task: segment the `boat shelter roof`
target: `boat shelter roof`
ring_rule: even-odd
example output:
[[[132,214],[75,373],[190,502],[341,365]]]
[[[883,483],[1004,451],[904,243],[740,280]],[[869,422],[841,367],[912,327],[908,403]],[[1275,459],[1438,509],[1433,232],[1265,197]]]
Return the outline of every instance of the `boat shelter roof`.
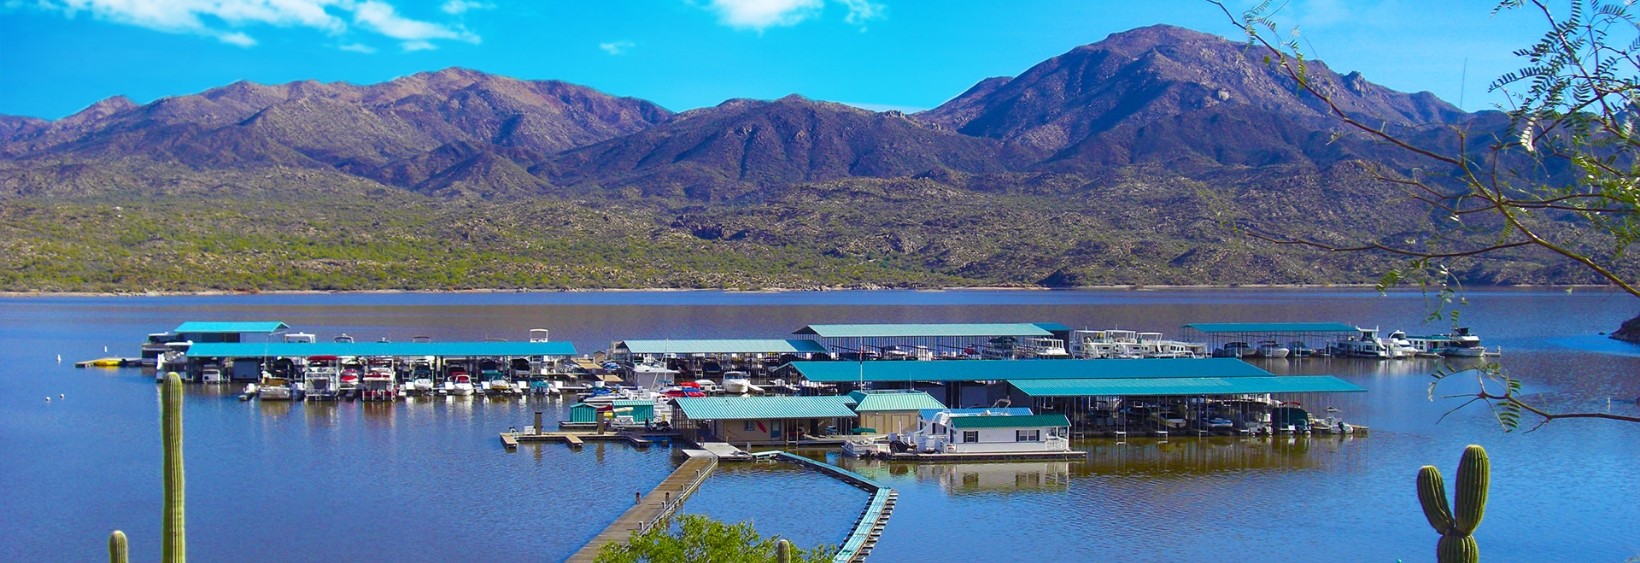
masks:
[[[624,340],[616,343],[616,348],[624,348],[633,354],[746,354],[769,353],[817,353],[826,352],[824,346],[814,340],[752,339],[687,339],[685,340]]]
[[[853,409],[857,412],[904,411],[919,411],[931,409],[944,409],[945,405],[927,393],[918,391],[855,391],[848,394],[858,405]]]
[[[985,337],[1008,336],[1053,336],[1049,331],[1030,323],[963,323],[959,324],[818,324],[808,325],[794,332],[799,335],[814,335],[824,338],[882,338],[905,337]]]
[[[190,333],[199,334],[216,334],[271,333],[290,328],[284,322],[270,321],[236,322],[202,321],[188,321],[177,326],[173,331],[178,334]]]
[[[684,397],[673,400],[688,418],[698,420],[794,419],[799,418],[852,418],[856,416],[847,397],[837,396],[770,396],[766,397]]]
[[[817,382],[847,382],[966,381],[1071,379],[1228,377],[1271,376],[1270,372],[1235,358],[1152,358],[1145,359],[1047,360],[952,360],[930,361],[800,361],[789,364],[806,379]]]
[[[972,429],[1017,428],[1044,427],[1066,427],[1070,426],[1068,419],[1064,414],[1037,414],[1039,415],[1018,416],[975,415],[950,417],[950,427],[961,430]]]
[[[193,357],[242,358],[296,357],[320,355],[409,357],[418,356],[455,357],[518,356],[571,356],[577,353],[572,343],[566,341],[548,342],[401,342],[317,343],[200,343],[190,346],[186,354]]]
[[[919,412],[922,419],[931,419],[943,412],[955,416],[978,415],[1025,416],[1033,414],[1029,407],[1005,407],[1001,408],[994,408],[928,409]]]
[[[1072,328],[1061,323],[1047,322],[1043,323],[1031,323],[1033,325],[1048,331],[1061,332],[1074,330]]]
[[[1299,323],[1195,323],[1184,325],[1184,328],[1194,329],[1204,333],[1213,334],[1236,333],[1263,333],[1346,332],[1350,333],[1357,332],[1358,328],[1347,324],[1332,322],[1301,322]]]
[[[1057,380],[1027,380],[1009,381],[1015,388],[1032,397],[1135,396],[1224,395],[1249,394],[1332,392],[1365,392],[1363,388],[1332,376],[1320,375],[1316,376],[1262,376],[1242,377],[1154,378],[1069,379]]]

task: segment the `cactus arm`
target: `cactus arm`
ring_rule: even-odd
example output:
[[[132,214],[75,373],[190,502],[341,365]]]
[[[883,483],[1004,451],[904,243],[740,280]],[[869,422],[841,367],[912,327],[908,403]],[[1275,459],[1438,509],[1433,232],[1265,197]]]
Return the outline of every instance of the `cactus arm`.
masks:
[[[162,390],[162,423],[164,479],[164,505],[162,548],[162,563],[185,563],[186,558],[185,537],[185,515],[184,511],[185,489],[182,443],[183,428],[182,423],[182,385],[177,373],[167,374]]]
[[[1484,449],[1476,444],[1466,448],[1459,464],[1456,486],[1454,509],[1454,521],[1456,531],[1465,535],[1472,534],[1483,518],[1489,483],[1489,459]]]
[[[1444,536],[1454,531],[1454,520],[1447,503],[1444,482],[1440,473],[1435,466],[1425,466],[1420,469],[1417,478],[1417,491],[1419,500],[1427,520],[1436,531]]]
[[[128,563],[128,547],[126,535],[122,531],[116,530],[110,534],[109,541],[109,551],[110,563]]]
[[[792,559],[792,544],[788,541],[784,539],[779,539],[776,544],[777,563],[791,563]]]

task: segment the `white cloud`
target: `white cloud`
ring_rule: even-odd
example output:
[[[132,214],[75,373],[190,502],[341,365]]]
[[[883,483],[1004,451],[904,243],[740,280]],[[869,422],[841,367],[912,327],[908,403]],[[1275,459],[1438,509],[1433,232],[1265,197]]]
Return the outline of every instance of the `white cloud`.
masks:
[[[750,28],[760,30],[773,26],[788,26],[793,25],[818,12],[823,4],[823,0],[710,0],[707,8],[718,13],[721,23],[739,28]]]
[[[599,48],[611,55],[621,55],[636,45],[630,41],[622,40],[613,42],[599,44]]]
[[[493,9],[494,5],[480,1],[472,0],[447,0],[441,7],[442,11],[448,14],[455,15],[460,15],[470,10],[487,9]]]
[[[231,44],[243,47],[247,47],[254,46],[257,42],[249,36],[241,32],[235,32],[219,35],[217,38],[221,41]]]
[[[430,42],[423,40],[414,40],[401,43],[401,47],[404,52],[412,52],[428,50],[433,50],[437,48],[437,46]]]
[[[258,24],[315,29],[334,36],[343,36],[356,29],[410,42],[420,42],[431,46],[430,40],[443,39],[479,43],[479,37],[460,26],[421,21],[399,16],[393,6],[378,0],[38,0],[39,7],[73,17],[82,12],[107,21],[172,33],[183,33],[210,37],[226,43],[246,47],[257,45],[256,40],[240,28]],[[489,5],[467,0],[449,0],[445,6],[447,13],[452,4],[460,4],[463,11]],[[346,20],[351,14],[352,26]]]
[[[867,0],[839,0],[848,8],[848,13],[845,18],[846,22],[853,25],[863,25],[865,21],[882,17],[884,9],[883,4],[875,4]]]
[[[770,27],[795,25],[820,13],[827,0],[706,0],[705,8],[718,14],[720,23],[738,28],[762,31]],[[863,26],[866,21],[883,17],[885,6],[868,0],[831,0],[845,7],[848,13],[843,20],[852,25]]]
[[[340,50],[356,52],[368,54],[375,53],[378,49],[361,43],[353,43],[351,44],[345,44],[338,47]]]

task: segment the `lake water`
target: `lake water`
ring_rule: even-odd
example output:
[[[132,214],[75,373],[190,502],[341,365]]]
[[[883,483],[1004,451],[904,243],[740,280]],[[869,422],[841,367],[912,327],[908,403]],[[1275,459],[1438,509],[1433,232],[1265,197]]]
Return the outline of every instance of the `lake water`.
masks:
[[[1477,537],[1486,561],[1622,562],[1640,555],[1640,424],[1561,420],[1533,432],[1504,434],[1484,407],[1470,407],[1440,419],[1456,402],[1428,399],[1433,362],[1307,361],[1260,364],[1277,373],[1333,373],[1370,391],[1327,400],[1373,433],[1364,438],[1092,440],[1077,444],[1091,453],[1087,462],[935,465],[848,461],[821,449],[801,453],[848,466],[898,489],[901,501],[871,561],[1432,561],[1436,536],[1420,513],[1412,484],[1419,465],[1436,464],[1450,480],[1464,444],[1483,444],[1493,459],[1491,499]],[[279,320],[322,338],[344,332],[365,340],[524,338],[528,329],[542,327],[587,353],[627,338],[777,338],[811,322],[1058,322],[1077,327],[1158,330],[1173,335],[1187,322],[1334,321],[1420,332],[1443,328],[1420,323],[1430,308],[1422,294],[1340,290],[1219,290],[1215,291],[1015,291],[756,293],[686,292],[274,295],[176,297],[0,299],[0,554],[0,561],[90,561],[103,559],[109,530],[126,530],[135,560],[157,560],[161,495],[157,390],[138,370],[75,369],[71,362],[106,355],[134,355],[142,337],[188,320]],[[503,451],[495,434],[528,423],[533,409],[563,416],[564,402],[442,398],[395,404],[238,402],[233,389],[190,386],[185,406],[189,550],[196,561],[558,561],[570,554],[672,470],[668,451],[593,444],[578,452],[554,444]],[[1640,414],[1640,349],[1598,336],[1640,310],[1633,298],[1600,292],[1483,291],[1471,293],[1461,315],[1491,346],[1504,346],[1503,364],[1541,403],[1560,408]],[[866,494],[815,474],[782,466],[725,464],[684,509],[730,520],[750,519],[764,535],[782,534],[802,544],[841,543]],[[1463,392],[1465,384],[1449,381],[1436,394]]]

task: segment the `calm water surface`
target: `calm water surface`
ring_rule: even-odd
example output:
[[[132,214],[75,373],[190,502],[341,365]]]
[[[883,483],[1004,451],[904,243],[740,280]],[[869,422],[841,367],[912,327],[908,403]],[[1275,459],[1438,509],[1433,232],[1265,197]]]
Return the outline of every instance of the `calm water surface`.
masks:
[[[1477,536],[1487,561],[1624,561],[1640,555],[1640,425],[1563,420],[1531,433],[1503,434],[1484,408],[1464,409],[1436,423],[1455,403],[1429,400],[1428,377],[1438,363],[1308,360],[1264,365],[1274,373],[1332,373],[1369,389],[1367,394],[1306,400],[1340,407],[1347,419],[1373,427],[1371,437],[1351,439],[1185,439],[1082,442],[1090,460],[1076,463],[917,465],[853,462],[821,449],[801,453],[850,466],[900,490],[900,504],[872,561],[1213,561],[1217,560],[1432,561],[1435,535],[1420,514],[1412,483],[1417,467],[1432,462],[1450,476],[1464,444],[1483,443],[1493,458],[1491,502]],[[1421,333],[1429,304],[1416,292],[1228,291],[719,293],[699,292],[282,295],[136,298],[31,298],[0,301],[0,487],[0,561],[91,561],[104,559],[107,531],[125,529],[137,560],[157,560],[161,494],[157,391],[137,370],[74,369],[71,362],[111,353],[132,356],[143,336],[189,320],[281,320],[305,332],[400,340],[426,333],[439,340],[522,339],[529,328],[543,327],[587,353],[626,338],[778,337],[808,323],[1057,321],[1076,327],[1177,331],[1187,322],[1338,321]],[[388,405],[239,403],[229,390],[190,386],[186,405],[189,551],[198,561],[558,561],[574,551],[673,468],[668,451],[590,444],[580,452],[550,445],[503,452],[495,433],[527,423],[533,409],[562,417],[565,402],[444,398]],[[1547,405],[1640,414],[1640,349],[1599,337],[1640,309],[1640,301],[1600,292],[1473,292],[1461,314],[1491,345],[1505,347],[1504,366]],[[858,490],[789,466],[749,465],[721,468],[684,510],[754,524],[807,545],[840,542],[867,497]],[[1440,392],[1461,393],[1465,385],[1449,381]]]

